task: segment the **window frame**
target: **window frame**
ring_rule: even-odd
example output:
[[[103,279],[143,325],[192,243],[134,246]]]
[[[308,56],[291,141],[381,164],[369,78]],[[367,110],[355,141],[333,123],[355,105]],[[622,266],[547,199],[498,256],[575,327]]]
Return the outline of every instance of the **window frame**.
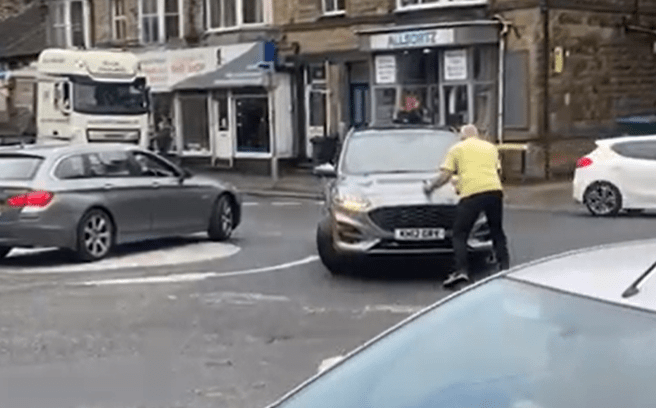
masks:
[[[53,12],[51,15],[53,19],[52,28],[52,32],[54,37],[51,42],[56,46],[66,48],[77,48],[88,49],[92,47],[91,36],[91,23],[89,5],[87,1],[81,0],[60,0],[54,3]],[[83,43],[81,46],[73,44],[73,34],[72,7],[73,3],[77,3],[81,4],[82,10],[82,21]],[[63,38],[64,44],[60,43],[56,32],[62,28],[64,32]],[[59,21],[59,12],[63,10],[64,21]]]
[[[174,38],[181,39],[184,35],[184,19],[182,18],[183,0],[175,0],[177,3],[178,36],[168,36],[166,30],[166,18],[176,14],[166,11],[166,0],[154,0],[156,7],[156,11],[152,13],[144,14],[144,2],[149,0],[138,0],[138,12],[139,18],[138,22],[139,32],[139,40],[142,45],[164,44]],[[157,40],[145,41],[144,24],[143,22],[146,17],[151,18],[155,18],[157,22]]]
[[[267,0],[255,0],[261,2],[262,6],[262,22],[256,23],[244,23],[243,4],[244,0],[234,0],[235,4],[235,25],[227,27],[214,27],[212,24],[212,7],[215,2],[223,2],[227,0],[203,0],[204,2],[206,12],[205,21],[206,27],[206,32],[210,33],[217,32],[222,32],[239,30],[249,28],[265,27],[271,24],[272,8],[272,2]]]
[[[340,0],[326,0],[322,0],[322,9],[323,15],[328,16],[335,16],[342,15],[346,14],[346,0],[342,0],[344,3],[344,8],[340,9],[339,4]],[[332,3],[333,10],[329,11],[327,7],[328,3]]]
[[[126,0],[112,0],[111,8],[112,16],[112,38],[117,41],[122,41],[127,40],[128,35],[127,32],[127,21],[126,4]],[[119,37],[117,27],[117,23],[122,23],[123,27],[123,38]],[[122,3],[122,14],[117,14],[118,5]]]
[[[396,0],[395,12],[400,12],[440,8],[464,7],[473,6],[488,5],[489,0],[433,0],[417,0],[419,4],[405,5],[402,4],[403,0]]]
[[[138,150],[133,150],[128,153],[131,161],[136,170],[141,168],[139,161],[137,158],[138,156],[142,156],[163,168],[167,169],[174,174],[169,176],[163,175],[150,175],[140,172],[132,177],[165,178],[178,178],[183,176],[181,170],[163,160],[152,153]]]

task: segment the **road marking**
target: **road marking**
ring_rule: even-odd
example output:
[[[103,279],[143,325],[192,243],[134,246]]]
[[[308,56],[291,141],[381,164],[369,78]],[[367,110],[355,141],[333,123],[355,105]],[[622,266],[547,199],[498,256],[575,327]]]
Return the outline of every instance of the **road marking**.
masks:
[[[198,262],[210,261],[231,256],[240,251],[239,247],[231,244],[202,241],[200,242],[190,242],[167,246],[156,249],[124,254],[118,254],[93,263],[77,263],[68,261],[61,251],[52,249],[34,250],[22,250],[14,249],[9,257],[0,264],[0,274],[21,274],[81,273],[132,268],[146,268],[167,266]]]
[[[345,356],[341,355],[325,359],[321,362],[318,368],[319,373],[324,371],[343,360]]]
[[[245,207],[259,206],[261,204],[258,202],[245,202],[241,205]]]
[[[278,265],[232,272],[215,272],[174,274],[170,275],[135,278],[113,279],[89,281],[76,283],[72,283],[71,286],[106,286],[117,285],[140,284],[167,283],[179,283],[205,280],[210,278],[233,277],[267,273],[291,268],[315,262],[319,260],[319,256],[313,255],[299,260]]]
[[[293,201],[288,201],[286,202],[272,202],[271,205],[274,206],[299,206],[303,204],[301,202]]]

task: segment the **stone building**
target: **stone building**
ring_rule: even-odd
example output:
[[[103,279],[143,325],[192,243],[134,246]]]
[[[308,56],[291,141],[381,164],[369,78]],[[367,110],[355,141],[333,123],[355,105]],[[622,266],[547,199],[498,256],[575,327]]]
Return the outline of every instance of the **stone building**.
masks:
[[[419,117],[425,122],[446,126],[457,126],[464,122],[474,122],[493,140],[527,148],[526,171],[529,176],[542,177],[571,173],[577,158],[591,149],[593,139],[621,133],[616,121],[624,116],[656,114],[656,94],[652,88],[656,77],[656,0],[275,0],[275,8],[281,24],[280,54],[297,68],[298,128],[306,156],[311,156],[313,137],[340,133],[346,128],[364,123],[382,123],[398,120],[408,99],[421,106]],[[519,156],[507,154],[505,167],[509,173],[521,171]]]
[[[50,0],[49,42],[54,46],[78,48],[121,48],[137,54],[147,75],[153,102],[153,126],[165,115],[173,120],[175,131],[174,151],[186,157],[211,160],[215,164],[235,165],[241,162],[267,162],[273,158],[289,159],[295,156],[294,133],[291,127],[291,76],[284,72],[267,69],[266,60],[272,60],[269,49],[278,32],[271,0]]]

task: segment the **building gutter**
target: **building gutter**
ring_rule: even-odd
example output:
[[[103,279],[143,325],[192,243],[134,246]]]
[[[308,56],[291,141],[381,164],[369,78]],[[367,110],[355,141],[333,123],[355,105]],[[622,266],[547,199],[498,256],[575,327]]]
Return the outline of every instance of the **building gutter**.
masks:
[[[540,10],[542,15],[543,25],[543,56],[544,60],[543,71],[543,86],[544,90],[543,97],[543,133],[542,137],[544,142],[545,160],[544,171],[545,169],[545,177],[548,181],[550,178],[550,160],[551,156],[550,151],[550,145],[549,104],[549,85],[550,63],[550,46],[549,23],[549,7],[548,0],[540,0]]]
[[[502,27],[499,40],[498,81],[498,107],[497,130],[497,143],[501,145],[504,141],[503,135],[504,123],[504,100],[505,78],[505,63],[506,41],[506,37],[510,29],[511,23],[503,19],[503,17],[499,15],[495,15],[494,17]]]

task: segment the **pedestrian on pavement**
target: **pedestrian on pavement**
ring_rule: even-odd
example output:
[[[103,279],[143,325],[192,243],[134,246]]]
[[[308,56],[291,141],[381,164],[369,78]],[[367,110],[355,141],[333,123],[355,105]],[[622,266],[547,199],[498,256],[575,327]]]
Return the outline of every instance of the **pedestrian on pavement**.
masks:
[[[169,151],[171,146],[172,138],[172,125],[169,116],[163,115],[158,125],[157,134],[156,136],[157,140],[157,145],[160,155],[165,156]]]
[[[482,211],[486,214],[491,233],[496,257],[500,270],[509,269],[509,256],[506,237],[502,227],[503,204],[503,191],[499,174],[500,166],[498,150],[494,144],[480,138],[477,128],[471,124],[461,127],[460,134],[462,140],[450,149],[440,169],[438,176],[424,183],[424,192],[428,195],[450,181],[455,174],[458,178],[458,188],[460,199],[453,228],[453,244],[455,256],[455,271],[449,275],[443,285],[448,287],[460,282],[468,282],[470,274],[467,246],[467,241],[474,224]]]

